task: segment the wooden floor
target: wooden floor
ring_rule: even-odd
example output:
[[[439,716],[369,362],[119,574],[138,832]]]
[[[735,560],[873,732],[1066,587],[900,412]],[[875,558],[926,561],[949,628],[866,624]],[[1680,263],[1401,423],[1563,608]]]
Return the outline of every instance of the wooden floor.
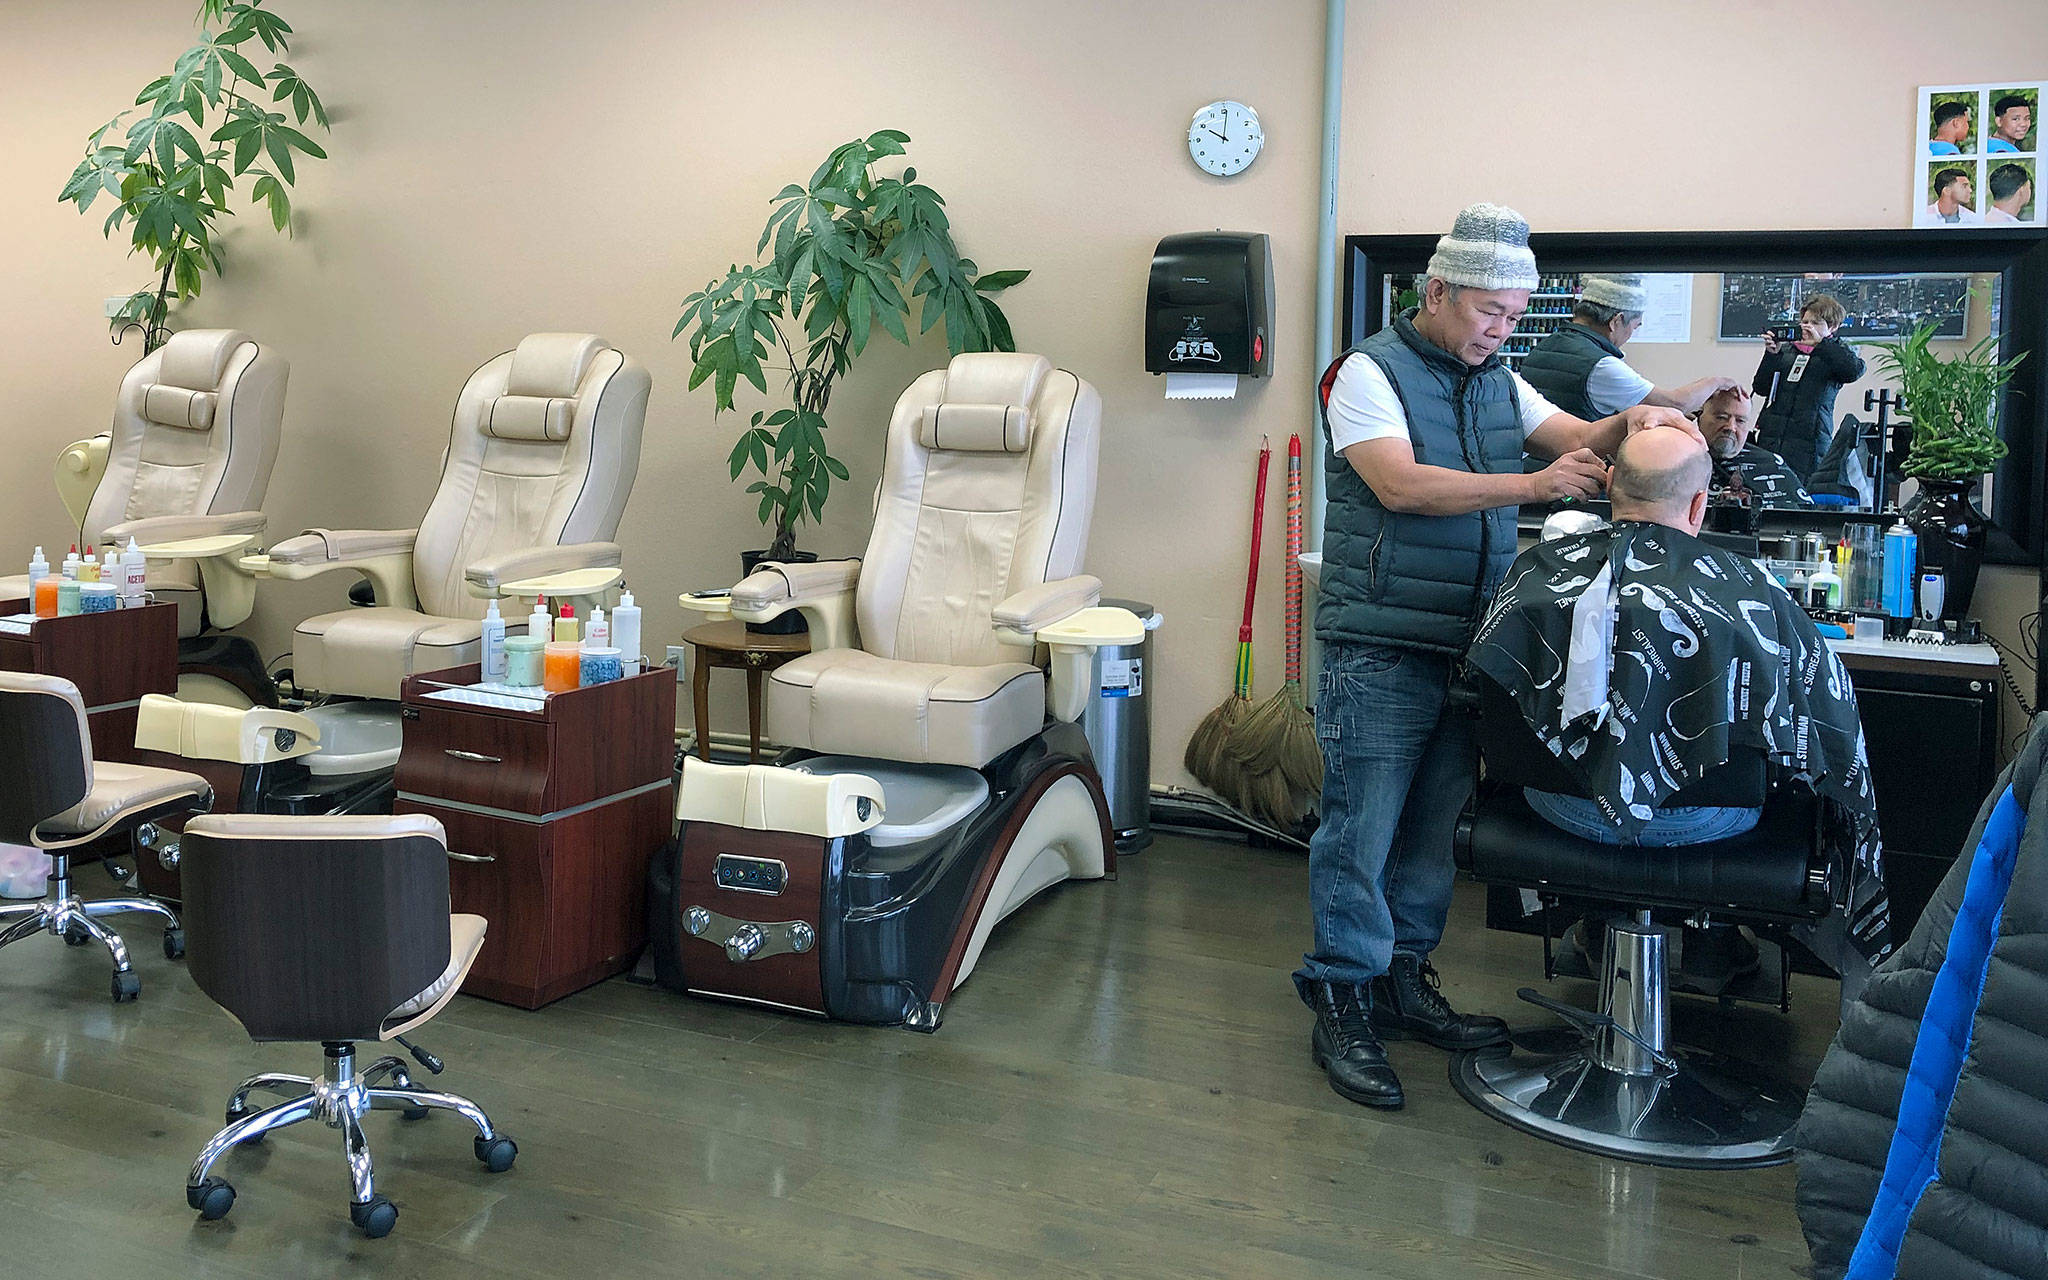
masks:
[[[1402,1113],[1370,1113],[1331,1094],[1306,1051],[1310,1019],[1287,980],[1307,933],[1305,862],[1296,855],[1168,836],[1126,863],[1119,882],[1062,886],[1004,924],[935,1036],[834,1025],[686,999],[617,979],[534,1014],[460,998],[421,1037],[450,1064],[439,1084],[474,1097],[522,1146],[516,1169],[493,1177],[473,1161],[468,1127],[445,1114],[414,1125],[381,1111],[366,1120],[380,1187],[402,1210],[392,1237],[367,1242],[347,1224],[347,1176],[336,1132],[302,1125],[220,1164],[241,1195],[228,1219],[205,1224],[185,1207],[182,1180],[239,1078],[258,1069],[316,1072],[317,1046],[254,1045],[162,955],[147,924],[130,927],[145,985],[139,1005],[111,1005],[104,954],[35,938],[0,953],[0,1273],[35,1277],[404,1275],[409,1277],[982,1276],[1009,1277],[1745,1277],[1806,1275],[1788,1168],[1742,1173],[1676,1172],[1590,1158],[1523,1136],[1476,1113],[1448,1087],[1443,1054],[1410,1043],[1394,1046],[1410,1100]],[[1536,941],[1481,929],[1478,894],[1465,885],[1441,960],[1447,993],[1461,1005],[1512,1013],[1516,986],[1541,982]],[[1832,986],[1801,980],[1792,1017],[1681,1004],[1755,1057],[1787,1063],[1805,1079],[1834,1029]],[[1557,983],[1553,993],[1583,1001],[1582,984]]]

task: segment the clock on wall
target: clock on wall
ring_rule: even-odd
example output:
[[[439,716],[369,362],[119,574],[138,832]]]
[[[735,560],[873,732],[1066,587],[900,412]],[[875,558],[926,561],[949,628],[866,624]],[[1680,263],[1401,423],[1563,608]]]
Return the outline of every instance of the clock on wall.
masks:
[[[1202,107],[1196,112],[1188,129],[1187,140],[1191,157],[1204,171],[1217,176],[1231,176],[1242,172],[1257,158],[1264,144],[1264,135],[1256,112],[1245,104],[1231,100],[1218,100]]]

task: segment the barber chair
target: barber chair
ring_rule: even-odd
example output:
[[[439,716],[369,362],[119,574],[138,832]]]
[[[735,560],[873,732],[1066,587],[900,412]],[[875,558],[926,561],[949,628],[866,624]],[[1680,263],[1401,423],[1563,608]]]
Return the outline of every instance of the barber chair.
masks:
[[[84,703],[71,681],[43,675],[0,672],[0,772],[9,780],[0,790],[0,840],[33,845],[51,855],[49,896],[37,903],[0,905],[0,948],[39,933],[55,935],[76,947],[99,941],[113,960],[112,995],[116,1003],[133,1001],[141,989],[122,938],[101,922],[103,917],[128,913],[152,914],[164,920],[163,948],[168,959],[183,956],[186,942],[175,913],[147,897],[81,900],[71,892],[69,853],[111,835],[135,835],[154,820],[205,810],[213,800],[210,787],[196,775],[149,767],[94,760]]]
[[[354,571],[370,582],[375,604],[314,616],[294,628],[293,681],[301,692],[395,701],[405,675],[478,662],[486,600],[525,580],[605,569],[615,581],[622,556],[613,539],[636,474],[650,379],[642,365],[594,334],[532,334],[476,371],[460,391],[438,488],[418,529],[311,531],[275,545],[256,571],[271,578],[297,581],[340,570]]]
[[[164,345],[135,364],[123,379],[110,431],[71,445],[60,455],[56,473],[58,491],[79,528],[83,549],[136,540],[148,556],[147,587],[157,599],[178,604],[181,687],[189,696],[275,704],[261,660],[249,640],[219,634],[244,622],[253,608],[254,582],[239,557],[264,536],[263,502],[278,450],[289,366],[284,357],[239,330],[191,330],[173,334]],[[27,579],[0,579],[0,598],[27,595]]]
[[[265,1073],[245,1079],[229,1097],[225,1126],[205,1145],[186,1180],[187,1203],[206,1220],[220,1219],[234,1207],[236,1189],[210,1171],[229,1150],[301,1121],[316,1120],[341,1132],[351,1178],[351,1222],[370,1238],[388,1235],[399,1215],[390,1199],[378,1192],[362,1119],[371,1109],[392,1109],[419,1120],[435,1109],[456,1112],[476,1128],[472,1153],[493,1174],[511,1169],[518,1147],[467,1097],[417,1087],[402,1058],[386,1055],[359,1072],[354,1053],[357,1042],[397,1042],[432,1074],[443,1070],[441,1061],[404,1038],[447,1007],[483,945],[487,922],[480,916],[451,914],[445,833],[438,821],[426,816],[301,818],[271,815],[212,815],[192,820],[178,842],[192,942],[188,967],[199,988],[236,1018],[255,1041],[321,1041],[326,1068],[320,1077]],[[248,1104],[253,1093],[283,1094],[284,1100],[257,1111]]]
[[[1511,1045],[1461,1054],[1452,1063],[1453,1086],[1479,1109],[1517,1128],[1579,1150],[1650,1164],[1699,1168],[1753,1167],[1791,1159],[1790,1134],[1804,1095],[1733,1059],[1674,1043],[1669,1018],[1670,979],[1666,930],[1651,922],[1652,909],[1684,914],[1690,923],[1747,923],[1769,933],[1816,920],[1830,911],[1829,872],[1821,841],[1821,802],[1802,787],[1773,786],[1762,753],[1745,751],[1667,800],[1668,806],[1762,806],[1759,825],[1737,838],[1688,846],[1642,849],[1588,842],[1556,828],[1528,807],[1523,788],[1583,797],[1584,793],[1537,738],[1509,693],[1474,671],[1468,701],[1476,704],[1484,780],[1459,825],[1454,846],[1457,865],[1482,883],[1534,890],[1546,901],[1612,904],[1631,916],[1607,927],[1597,1009],[1578,1009],[1523,987],[1518,996],[1566,1020],[1567,1026],[1515,1031]]]
[[[778,766],[685,762],[678,799],[679,837],[650,875],[650,926],[659,980],[675,989],[862,1022],[936,1031],[949,994],[970,975],[995,924],[1036,894],[1067,878],[1105,878],[1115,867],[1107,804],[1079,719],[1088,698],[1093,646],[1139,642],[1143,625],[1128,610],[1098,607],[1100,581],[1080,573],[1095,492],[1101,402],[1090,384],[1032,354],[966,354],[916,380],[895,405],[872,531],[863,560],[765,565],[732,590],[732,614],[761,623],[795,608],[808,620],[813,650],[769,674],[765,712],[768,736],[791,749]]]

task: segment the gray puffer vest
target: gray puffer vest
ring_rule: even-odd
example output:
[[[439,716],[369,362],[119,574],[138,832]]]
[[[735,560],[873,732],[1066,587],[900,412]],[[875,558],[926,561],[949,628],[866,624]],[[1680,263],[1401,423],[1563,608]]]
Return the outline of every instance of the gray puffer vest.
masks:
[[[1516,555],[1516,507],[1509,505],[1449,517],[1401,513],[1386,508],[1349,462],[1330,449],[1326,456],[1327,501],[1323,571],[1315,621],[1317,637],[1324,642],[1373,643],[1459,654],[1467,647],[1478,617]],[[1357,345],[1323,373],[1319,395],[1326,415],[1331,386],[1344,359],[1371,358],[1389,378],[1406,416],[1417,463],[1476,473],[1521,473],[1523,454],[1520,408],[1513,377],[1497,356],[1474,368],[1437,347],[1415,331],[1412,310]]]
[[[1622,358],[1621,350],[1602,336],[1575,322],[1562,325],[1533,346],[1518,370],[1529,384],[1564,411],[1589,422],[1610,416],[1593,405],[1588,398],[1589,378],[1600,360],[1607,357]]]

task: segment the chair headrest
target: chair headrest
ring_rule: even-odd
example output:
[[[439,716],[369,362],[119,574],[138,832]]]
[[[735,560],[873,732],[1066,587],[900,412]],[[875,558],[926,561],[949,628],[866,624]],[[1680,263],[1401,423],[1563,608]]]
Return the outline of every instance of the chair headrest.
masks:
[[[172,335],[160,350],[161,361],[158,379],[159,384],[195,392],[214,392],[218,387],[231,357],[240,346],[253,340],[245,331],[227,329],[183,331]]]
[[[552,398],[572,398],[595,359],[611,345],[606,340],[594,334],[538,333],[522,338],[514,352],[505,394],[513,397]]]
[[[146,386],[143,390],[141,413],[146,420],[170,427],[199,431],[209,430],[213,424],[216,395],[210,391],[194,391],[181,387],[159,383]]]
[[[490,402],[485,413],[483,428],[485,434],[496,439],[557,443],[567,440],[570,434],[574,402],[571,398],[509,395],[498,396]]]
[[[920,443],[927,449],[960,451],[1022,453],[1029,449],[1033,423],[1031,407],[1053,365],[1047,358],[1031,353],[963,353],[950,361],[940,402],[924,407],[919,429]]]

